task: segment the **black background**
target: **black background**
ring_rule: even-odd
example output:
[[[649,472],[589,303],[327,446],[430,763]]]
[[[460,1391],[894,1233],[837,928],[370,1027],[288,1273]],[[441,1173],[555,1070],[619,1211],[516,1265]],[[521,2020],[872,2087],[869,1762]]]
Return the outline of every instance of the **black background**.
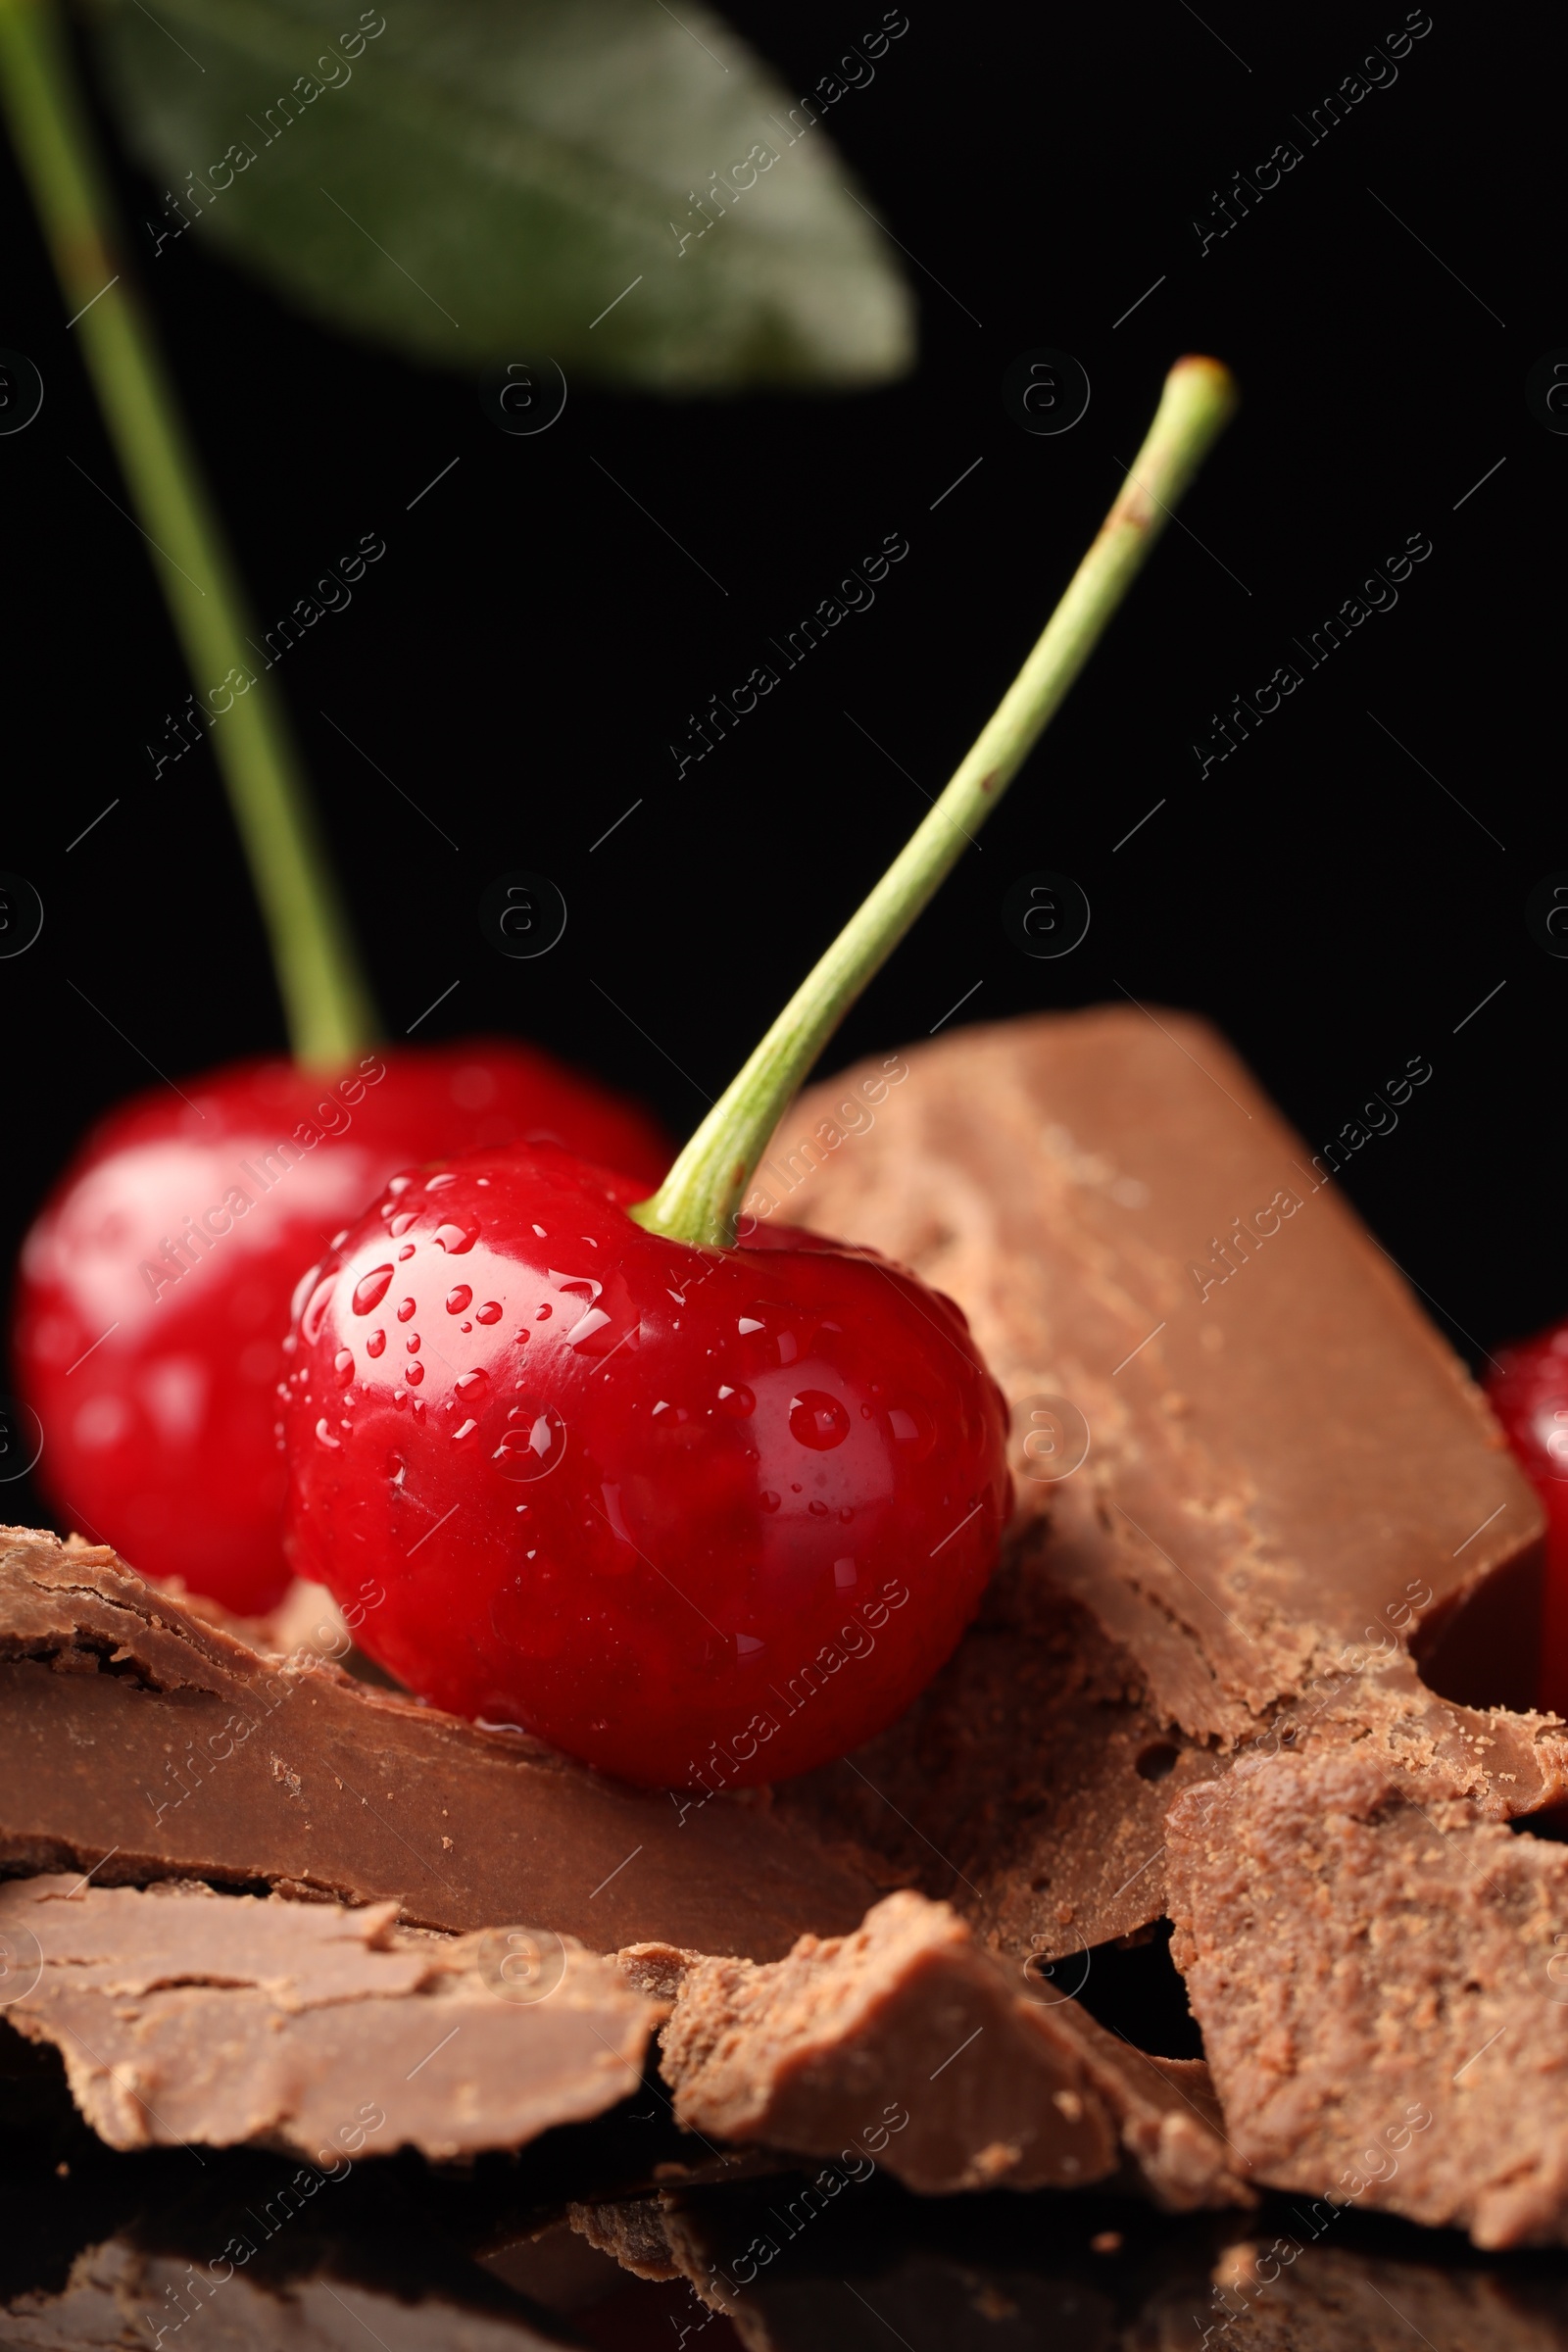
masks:
[[[1568,1308],[1568,1262],[1558,1206],[1567,971],[1527,934],[1525,900],[1568,856],[1559,760],[1561,491],[1568,453],[1526,410],[1526,370],[1568,338],[1558,256],[1562,48],[1545,16],[1434,2],[1434,24],[1384,87],[1314,147],[1296,122],[1405,19],[1401,5],[1262,11],[1228,0],[982,15],[909,0],[910,25],[827,131],[917,267],[921,358],[906,383],[865,396],[682,403],[603,395],[574,379],[563,420],[540,438],[504,438],[466,380],[433,375],[311,328],[187,237],[139,270],[264,626],[370,531],[387,555],[278,669],[394,1040],[457,981],[418,1038],[514,1028],[641,1093],[685,1133],[925,808],[996,702],[1097,526],[1179,352],[1211,350],[1236,370],[1246,405],[1084,678],[983,836],[840,1034],[834,1062],[923,1037],[960,998],[959,1023],[1118,997],[1197,1007],[1228,1032],[1315,1148],[1416,1054],[1435,1074],[1343,1181],[1469,1359]],[[8,1088],[3,1203],[7,1256],[88,1119],[161,1069],[173,1077],[284,1042],[263,939],[218,777],[205,747],[154,779],[146,751],[189,688],[140,538],[67,460],[126,502],[19,181],[0,155],[0,343],[31,355],[47,384],[38,421],[0,445],[7,693],[2,867],[31,879],[47,907],[38,944],[0,968]],[[711,757],[677,780],[670,743],[890,531],[910,543],[868,614],[848,619]],[[1191,745],[1416,532],[1432,557],[1233,758],[1200,777]],[[882,10],[747,5],[727,14],[801,92]],[[476,925],[485,886],[516,866],[553,876],[571,910],[562,945],[538,962],[504,961]],[[1037,345],[1075,353],[1094,385],[1084,421],[1059,439],[1024,434],[1000,399],[1008,362]],[[1055,963],[1020,955],[1000,920],[1009,886],[1038,867],[1076,877],[1094,907],[1084,945]],[[1294,137],[1304,160],[1231,235],[1199,252],[1214,190]],[[78,2131],[67,2188],[40,2157],[27,2227],[56,2199],[62,2274],[94,2157]],[[159,192],[122,163],[119,193],[131,221],[156,212]]]
[[[833,108],[828,132],[912,257],[922,348],[909,380],[867,396],[672,403],[572,389],[561,423],[537,439],[502,436],[466,379],[434,375],[315,330],[187,237],[140,270],[264,626],[369,530],[387,555],[279,669],[394,1040],[453,984],[418,1039],[512,1027],[645,1095],[685,1133],[926,806],[995,703],[1096,528],[1179,352],[1212,350],[1236,370],[1246,405],[1070,701],[983,837],[841,1032],[834,1061],[924,1036],[968,990],[959,1023],[1116,997],[1198,1007],[1225,1028],[1315,1148],[1415,1054],[1435,1075],[1344,1181],[1469,1357],[1568,1306],[1560,1216],[1561,1022],[1568,968],[1532,944],[1523,915],[1530,888],[1568,859],[1557,768],[1561,489],[1568,450],[1527,412],[1525,372],[1568,332],[1544,240],[1555,209],[1562,49],[1537,18],[1445,5],[1385,86],[1314,147],[1297,123],[1405,13],[1168,6],[977,17],[917,7],[869,86]],[[0,341],[33,357],[48,387],[39,420],[0,446],[7,519],[7,808],[0,864],[34,881],[48,910],[38,945],[1,969],[9,1084],[5,1184],[8,1250],[91,1114],[154,1078],[133,1047],[171,1077],[282,1043],[280,1014],[236,841],[206,747],[154,779],[147,750],[188,689],[140,538],[67,460],[125,500],[19,182],[0,166],[7,273]],[[911,548],[878,593],[683,781],[667,746],[891,530]],[[1235,757],[1200,778],[1191,744],[1416,531],[1434,554]],[[571,909],[562,946],[538,962],[506,962],[477,930],[484,886],[513,866],[555,877]],[[1029,960],[1004,935],[1001,902],[1021,873],[1046,866],[1078,878],[1094,906],[1088,939],[1060,962]],[[747,7],[729,16],[802,91],[882,12]],[[1000,399],[1007,363],[1039,344],[1075,353],[1094,385],[1084,421],[1057,439],[1020,431]],[[1214,191],[1294,137],[1304,159],[1232,234],[1199,253]],[[122,165],[120,193],[133,221],[156,210],[158,192]]]

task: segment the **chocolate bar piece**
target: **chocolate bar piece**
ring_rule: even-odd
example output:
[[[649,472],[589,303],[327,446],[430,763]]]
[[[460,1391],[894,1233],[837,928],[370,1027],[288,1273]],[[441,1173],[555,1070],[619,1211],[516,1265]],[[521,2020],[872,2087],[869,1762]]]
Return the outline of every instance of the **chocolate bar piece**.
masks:
[[[1502,1591],[1523,1608],[1540,1561],[1541,1512],[1477,1391],[1332,1182],[1331,1153],[1310,1157],[1229,1048],[1201,1021],[1129,1005],[968,1030],[811,1091],[788,1115],[760,1171],[750,1207],[879,1248],[958,1299],[1013,1407],[1020,1523],[1040,1533],[943,1676],[868,1753],[781,1790],[781,1801],[824,1830],[843,1823],[863,1851],[955,1902],[1003,1951],[1061,1953],[1125,1932],[1163,1910],[1160,1810],[1173,1791],[1248,1740],[1335,1733],[1371,1658],[1397,1662],[1444,1634],[1446,1659],[1481,1655]],[[1467,1742],[1499,1805],[1520,1813],[1552,1800],[1562,1787],[1562,1753],[1501,1716],[1438,1715],[1413,1674],[1376,1702],[1391,1738]],[[1099,1630],[1066,1676],[1084,1703],[1070,1803],[1058,1802],[1049,1718],[1062,1676],[1060,1596],[1077,1599]],[[1417,1105],[1422,1062],[1390,1090],[1380,1116]],[[1517,1698],[1494,1658],[1491,1701]]]
[[[20,2033],[59,2048],[75,2104],[102,2138],[118,2149],[197,2143],[287,2145],[329,2174],[363,2151],[385,2154],[408,2144],[440,2159],[521,2145],[556,2125],[594,2117],[636,2090],[657,2006],[630,1988],[614,1965],[559,1936],[503,1931],[453,1938],[397,1929],[393,1902],[358,1908],[220,1893],[200,1885],[101,1888],[74,1877],[44,1875],[0,1885],[0,1936],[15,1991],[4,2014]]]
[[[1168,1820],[1170,1896],[1177,1929],[1173,1949],[1200,2020],[1231,2138],[1260,2180],[1319,2198],[1387,2208],[1427,2224],[1467,2228],[1478,2244],[1496,2248],[1568,2237],[1568,1849],[1484,1821],[1471,1797],[1439,1770],[1416,1773],[1377,1751],[1324,1749],[1241,1762],[1222,1780],[1177,1801]]]
[[[826,2158],[857,2180],[881,2166],[915,2189],[932,2194],[989,2186],[1083,2185],[1115,2173],[1125,2148],[1159,2200],[1178,2206],[1251,2201],[1229,2163],[1201,2065],[1167,2073],[1103,2031],[1072,2001],[1024,1991],[987,1955],[953,1909],[906,1891],[886,1897],[853,1936],[824,1939],[808,1935],[779,1963],[698,1958],[683,1976],[662,2039],[662,2073],[673,2088],[676,2120],[705,2134]]]
[[[327,1660],[266,1657],[135,1577],[109,1551],[0,1529],[0,1863],[14,1870],[93,1872],[95,1885],[185,1878],[366,1903],[391,1899],[409,1924],[458,1932],[506,1924],[551,1929],[602,1953],[644,1938],[768,1959],[784,1953],[805,1929],[839,1933],[857,1924],[877,1890],[867,1879],[772,1816],[765,1802],[722,1794],[683,1817],[669,1796],[612,1784],[517,1734],[481,1729],[349,1678]]]

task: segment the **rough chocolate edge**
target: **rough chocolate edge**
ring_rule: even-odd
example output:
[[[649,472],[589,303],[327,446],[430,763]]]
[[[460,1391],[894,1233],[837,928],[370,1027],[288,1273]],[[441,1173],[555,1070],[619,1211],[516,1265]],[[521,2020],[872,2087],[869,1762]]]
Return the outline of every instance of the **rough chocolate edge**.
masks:
[[[1175,1953],[1200,2025],[1230,2136],[1259,2180],[1323,2200],[1382,2206],[1431,2226],[1467,2228],[1479,2245],[1496,2247],[1568,2239],[1568,1969],[1560,1940],[1568,1915],[1568,1850],[1486,1820],[1470,1793],[1440,1771],[1401,1771],[1375,1749],[1329,1749],[1242,1762],[1227,1778],[1175,1803],[1168,1824]]]

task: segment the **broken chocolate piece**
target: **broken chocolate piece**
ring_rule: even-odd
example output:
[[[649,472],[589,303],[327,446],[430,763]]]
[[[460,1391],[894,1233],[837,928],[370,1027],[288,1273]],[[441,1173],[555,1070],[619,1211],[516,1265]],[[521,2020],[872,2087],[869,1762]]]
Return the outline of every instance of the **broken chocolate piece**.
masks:
[[[1402,1772],[1382,1753],[1323,1748],[1302,1755],[1242,1760],[1223,1780],[1181,1798],[1167,1824],[1176,1960],[1185,1973],[1232,2139],[1259,2180],[1322,2199],[1384,2207],[1429,2225],[1466,2227],[1479,2245],[1496,2247],[1568,2239],[1568,1849],[1497,1827],[1442,1772]]]
[[[936,2194],[984,2185],[1078,2184],[1102,2178],[1116,2166],[1117,2143],[1107,2113],[1042,2021],[1046,2013],[1004,1978],[952,1910],[906,1891],[878,1903],[855,1935],[831,1939],[804,1936],[786,1959],[768,1964],[704,1958],[689,1972],[662,2039],[662,2074],[673,2088],[677,2121],[708,2135],[831,2158],[866,2178],[880,2164],[916,2189]]]
[[[75,2103],[100,2136],[119,2149],[193,2143],[287,2145],[329,2172],[360,2152],[385,2154],[408,2144],[440,2159],[521,2145],[556,2125],[594,2117],[636,2090],[657,2007],[632,1991],[612,1964],[556,1936],[518,1956],[502,1933],[454,1938],[397,1929],[392,1902],[361,1908],[220,1894],[203,1886],[100,1888],[60,1875],[0,1885],[0,1933],[20,1980],[28,1954],[38,1952],[36,1982],[11,1999],[4,2016],[22,2034],[59,2048]]]
[[[871,1883],[770,1815],[765,1799],[720,1795],[683,1815],[668,1795],[626,1789],[514,1733],[487,1731],[356,1681],[321,1659],[266,1657],[142,1582],[106,1549],[65,1546],[38,1533],[0,1530],[0,1861],[14,1869],[93,1871],[96,1885],[182,1877],[362,1903],[391,1899],[411,1924],[459,1931],[501,1924],[546,1927],[603,1952],[642,1939],[766,1958],[782,1954],[805,1928],[834,1933],[856,1925],[877,1891]]]
[[[1049,2000],[1008,1980],[952,1909],[906,1890],[884,1899],[852,1936],[803,1937],[786,1960],[769,1964],[703,1958],[687,1969],[662,2040],[662,2072],[674,2090],[676,2119],[705,2134],[828,2158],[858,2178],[881,2166],[917,2190],[934,2194],[984,2186],[1080,2185],[1112,2174],[1125,2147],[1162,2200],[1183,2205],[1247,2201],[1214,2126],[1212,2104],[1121,2044],[1068,2000]]]
[[[1256,2203],[1247,2165],[1227,2137],[1220,2104],[1204,2061],[1160,2058],[1150,2055],[1102,2026],[1078,2002],[1069,1998],[1057,2001],[1045,2012],[1052,2032],[1071,2050],[1115,2124],[1133,2184],[1140,2183],[1158,2205],[1172,2212]]]
[[[847,1760],[779,1786],[778,1808],[882,1886],[909,1885],[957,1906],[987,1945],[1016,1963],[1031,1955],[1060,1962],[1055,1981],[1075,1992],[1088,1947],[1142,1927],[1162,1908],[1163,1819],[1172,1795],[1223,1769],[1220,1757],[1188,1740],[1148,1701],[1146,1679],[1127,1649],[1108,1639],[1091,1611],[1051,1583],[1036,1534],[998,1569],[978,1618],[949,1663],[898,1723]]]
[[[958,1300],[1013,1406],[1020,1519],[1050,1528],[915,1709],[861,1756],[780,1791],[785,1808],[851,1827],[859,1843],[956,1903],[1007,1951],[1071,1952],[1160,1915],[1162,1864],[1146,1773],[1171,1768],[1160,1798],[1208,1766],[1190,1757],[1279,1735],[1279,1718],[1312,1716],[1356,1683],[1368,1656],[1394,1657],[1443,1624],[1462,1643],[1464,1612],[1495,1578],[1527,1575],[1538,1564],[1542,1515],[1476,1389],[1330,1180],[1216,1033],[1187,1015],[1124,1006],[978,1027],[909,1053],[900,1081],[850,1074],[805,1096],[780,1129],[750,1205],[884,1250]],[[1100,1641],[1075,1671],[1085,1738],[1071,1807],[1058,1810],[1030,1741],[1001,1769],[1002,1732],[1064,1676],[1049,1628],[1064,1593],[1096,1618]],[[1469,1726],[1513,1811],[1547,1803],[1559,1784],[1531,1732],[1515,1742],[1498,1716]],[[1413,1675],[1405,1687],[1412,1732],[1429,1702]],[[1072,1469],[1071,1429],[1088,1454]]]

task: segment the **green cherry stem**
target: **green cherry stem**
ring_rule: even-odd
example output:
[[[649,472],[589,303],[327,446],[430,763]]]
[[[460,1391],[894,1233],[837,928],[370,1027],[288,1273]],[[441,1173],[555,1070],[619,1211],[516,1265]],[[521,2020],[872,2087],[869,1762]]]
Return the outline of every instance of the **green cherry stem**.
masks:
[[[726,1247],[733,1239],[735,1215],[780,1116],[844,1016],[923,909],[994,808],[1068,691],[1135,578],[1179,499],[1236,407],[1235,383],[1224,366],[1206,357],[1185,357],[1171,368],[1148,435],[1102,525],[1015,680],[928,815],[771,1026],[750,1058],[685,1146],[656,1196],[629,1211],[646,1228],[694,1244]]]
[[[339,1067],[373,1039],[377,1025],[316,824],[280,698],[255,656],[246,603],[147,318],[128,277],[109,188],[62,23],[50,0],[0,0],[0,102],[46,238],[58,279],[193,683],[261,903],[295,1057],[309,1068]]]

